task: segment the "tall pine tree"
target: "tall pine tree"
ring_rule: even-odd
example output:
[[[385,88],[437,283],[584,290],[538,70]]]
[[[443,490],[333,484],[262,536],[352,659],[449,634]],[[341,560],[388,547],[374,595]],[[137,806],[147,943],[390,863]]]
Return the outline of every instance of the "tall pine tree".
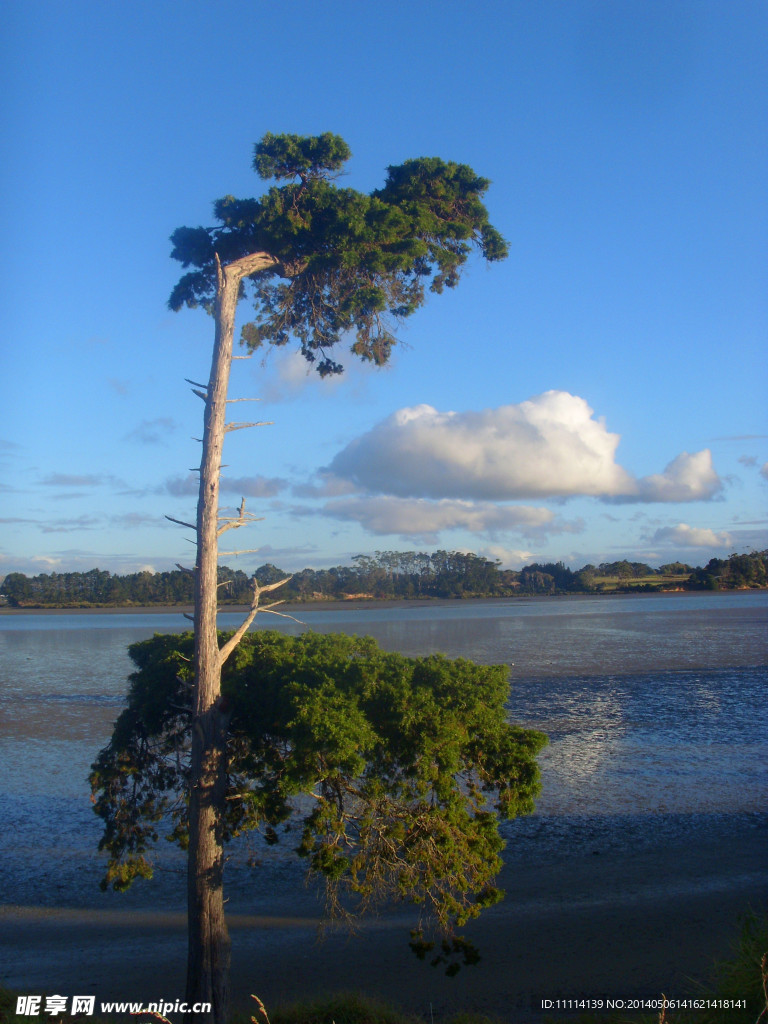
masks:
[[[265,344],[284,345],[293,339],[322,376],[343,372],[336,354],[341,343],[349,341],[352,353],[378,365],[386,364],[395,341],[395,326],[423,305],[427,293],[455,287],[473,248],[492,262],[506,257],[506,243],[490,222],[482,199],[490,183],[466,165],[421,157],[389,168],[383,187],[368,194],[337,186],[335,180],[351,153],[343,139],[330,133],[315,137],[267,134],[255,147],[253,168],[261,178],[275,182],[260,199],[225,197],[214,203],[215,227],[178,228],[172,236],[172,256],[188,269],[171,293],[170,308],[203,306],[215,319],[214,353],[208,385],[196,385],[205,405],[199,499],[194,529],[196,534],[194,687],[189,817],[188,913],[189,919],[188,1002],[211,1002],[211,1019],[219,1024],[226,1018],[229,945],[223,907],[223,853],[229,709],[221,694],[221,670],[258,610],[260,589],[255,586],[252,609],[243,626],[220,649],[216,629],[218,536],[249,521],[243,502],[237,516],[224,520],[219,513],[219,482],[225,433],[249,424],[226,423],[227,394],[238,301],[248,296],[254,301],[254,315],[242,328],[241,339],[252,351]]]

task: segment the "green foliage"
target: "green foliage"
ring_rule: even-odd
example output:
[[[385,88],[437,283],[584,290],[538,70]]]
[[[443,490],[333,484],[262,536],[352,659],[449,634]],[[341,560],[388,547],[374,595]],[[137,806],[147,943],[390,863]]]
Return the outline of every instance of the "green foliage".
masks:
[[[370,998],[352,994],[342,993],[313,1001],[305,1001],[275,1010],[270,1016],[271,1024],[419,1024],[419,1019],[409,1014],[405,1014],[394,1007]],[[260,1015],[251,1019],[262,1024],[264,1017]]]
[[[614,576],[627,579],[636,578],[652,575],[654,571],[650,566],[644,563],[632,562],[625,560],[609,563],[602,563],[597,567],[600,575],[612,577]]]
[[[715,590],[724,589],[744,589],[768,586],[768,550],[741,554],[733,554],[727,559],[711,559],[704,568],[698,568],[691,574],[690,582],[693,587]]]
[[[326,173],[339,171],[351,156],[351,152],[346,142],[338,136],[326,133],[318,137],[303,137],[291,134],[275,135],[267,133],[255,147],[253,169],[265,180],[272,178],[279,180],[298,177],[303,180],[310,176],[319,177]]]
[[[768,586],[768,551],[731,556],[726,560],[713,559],[701,570],[675,562],[655,570],[639,563],[618,562],[600,566],[587,565],[575,573],[560,563],[532,564],[517,571],[499,569],[499,564],[471,553],[439,550],[432,553],[383,551],[353,557],[354,566],[338,566],[322,570],[305,569],[294,573],[291,580],[279,591],[285,600],[344,599],[352,595],[376,598],[455,598],[603,592],[620,589],[631,592],[658,590],[673,581],[676,588],[709,589],[764,588]],[[143,572],[119,576],[95,569],[85,572],[41,574],[33,577],[11,572],[2,583],[2,594],[13,607],[69,607],[192,604],[192,575],[179,571],[157,573]],[[219,567],[219,597],[222,604],[250,604],[254,576],[263,587],[290,574],[268,562],[256,569],[251,578],[241,570]],[[627,566],[631,572],[647,571],[645,578],[626,574],[598,575],[606,570]]]
[[[474,246],[491,262],[505,258],[508,249],[500,233],[490,225],[482,199],[490,183],[465,165],[425,157],[389,167],[384,187],[369,194],[337,186],[329,179],[339,172],[351,154],[344,140],[328,133],[317,137],[266,134],[255,147],[253,168],[262,178],[289,182],[269,189],[262,198],[240,200],[228,195],[214,203],[215,227],[179,228],[172,234],[172,257],[193,270],[181,277],[168,302],[173,310],[201,305],[211,310],[216,288],[216,254],[225,263],[259,251],[277,260],[273,269],[258,272],[250,278],[256,316],[242,328],[242,341],[253,350],[265,343],[284,346],[291,338],[298,340],[303,354],[323,375],[341,372],[343,368],[327,352],[347,335],[353,336],[352,353],[377,364],[386,364],[395,341],[393,325],[416,311],[424,303],[426,283],[434,293],[455,285]]]
[[[268,1015],[270,1024],[423,1024],[423,1018],[400,1010],[394,1006],[372,998],[352,993],[340,993],[311,1001],[304,1001],[277,1008]],[[441,1024],[502,1024],[499,1020],[483,1014],[468,1012],[439,1018]],[[252,1024],[265,1024],[267,1017],[261,1012],[251,1017]]]
[[[392,899],[413,902],[453,941],[453,931],[504,896],[494,884],[504,843],[498,832],[498,820],[532,812],[539,784],[536,756],[547,740],[542,734],[508,724],[505,708],[508,686],[506,666],[482,666],[437,655],[417,659],[382,651],[371,638],[306,633],[296,638],[268,630],[247,635],[224,667],[222,688],[231,716],[228,750],[228,794],[223,841],[258,828],[270,842],[278,842],[289,819],[299,819],[301,839],[297,852],[306,859],[311,873],[325,880],[328,912],[336,917],[357,914]],[[100,847],[110,855],[103,885],[121,889],[152,872],[147,852],[162,834],[184,845],[187,835],[185,792],[188,776],[191,634],[156,636],[129,648],[138,670],[132,675],[127,707],[118,719],[112,739],[94,763],[90,778],[96,811],[105,824]],[[472,962],[464,943],[443,950]],[[298,811],[296,797],[311,793],[313,806]]]
[[[742,1019],[752,1022],[764,1015],[768,1016],[768,962],[768,908],[760,912],[752,911],[744,917],[730,957],[717,965],[717,978],[716,995],[721,999],[746,1000],[746,1006],[740,1014],[733,1010],[705,1014],[703,1024],[718,1024],[723,1019],[736,1022]]]

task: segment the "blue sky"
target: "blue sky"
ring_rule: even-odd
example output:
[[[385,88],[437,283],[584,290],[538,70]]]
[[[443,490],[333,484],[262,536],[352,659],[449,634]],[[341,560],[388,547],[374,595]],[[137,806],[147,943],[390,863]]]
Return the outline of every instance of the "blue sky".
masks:
[[[202,406],[183,380],[208,378],[213,324],[202,311],[168,312],[166,300],[181,270],[169,257],[169,234],[180,225],[211,224],[211,201],[225,194],[258,195],[265,186],[251,171],[252,146],[265,132],[340,133],[354,152],[344,184],[367,191],[380,185],[387,165],[429,155],[464,162],[493,181],[486,206],[511,248],[504,264],[473,262],[456,292],[434,297],[408,322],[390,367],[376,371],[348,360],[343,378],[321,382],[288,350],[236,363],[231,395],[261,397],[258,416],[273,425],[233,434],[227,442],[224,498],[263,517],[238,544],[258,551],[224,561],[248,571],[268,560],[288,569],[337,564],[374,549],[467,549],[500,558],[505,567],[560,558],[573,567],[627,556],[657,564],[679,559],[695,564],[739,550],[768,547],[768,425],[766,419],[768,132],[768,5],[740,0],[558,0],[469,2],[193,0],[140,2],[8,0],[2,12],[2,365],[0,439],[0,573],[104,568],[118,573],[191,562],[187,532],[163,519],[192,515]]]

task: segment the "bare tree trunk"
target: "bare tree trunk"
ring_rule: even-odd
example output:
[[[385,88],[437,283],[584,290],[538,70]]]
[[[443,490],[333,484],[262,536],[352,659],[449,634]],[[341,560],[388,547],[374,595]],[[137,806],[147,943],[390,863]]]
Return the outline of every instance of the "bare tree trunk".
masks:
[[[224,1024],[227,1018],[229,977],[229,938],[224,914],[222,837],[227,778],[226,746],[229,717],[221,692],[221,667],[224,660],[217,641],[217,579],[219,520],[219,489],[223,443],[226,431],[227,393],[231,366],[236,309],[242,277],[275,264],[274,258],[259,252],[218,268],[215,343],[210,377],[205,398],[204,433],[196,527],[197,537],[197,563],[195,569],[195,675],[189,807],[188,894],[188,960],[186,998],[188,1003],[210,1002],[211,1013],[190,1013],[191,1020]]]

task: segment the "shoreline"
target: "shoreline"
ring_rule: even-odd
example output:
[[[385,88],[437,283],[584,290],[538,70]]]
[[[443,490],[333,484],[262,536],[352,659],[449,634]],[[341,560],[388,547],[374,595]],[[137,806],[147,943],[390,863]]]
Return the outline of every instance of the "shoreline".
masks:
[[[734,821],[732,830],[694,836],[657,834],[649,817],[653,843],[641,851],[630,843],[550,857],[509,857],[499,881],[509,894],[503,903],[486,911],[465,930],[480,949],[482,961],[451,978],[414,957],[406,944],[416,911],[399,908],[360,922],[355,934],[332,926],[318,942],[318,906],[305,889],[276,892],[267,872],[260,886],[258,871],[247,891],[234,891],[227,916],[232,939],[232,988],[234,1008],[247,1009],[253,992],[273,1011],[278,1005],[353,990],[439,1022],[454,1012],[475,1010],[515,1024],[538,1020],[543,998],[696,997],[709,981],[714,961],[727,956],[738,934],[739,916],[767,905],[768,887],[765,859],[768,818],[750,825]],[[170,1001],[183,998],[187,924],[181,898],[178,905],[131,907],[91,908],[11,906],[0,907],[0,979],[14,991],[96,995],[97,1000]]]
[[[302,611],[328,611],[337,612],[343,610],[362,611],[374,609],[399,609],[448,606],[453,607],[463,604],[536,603],[555,601],[581,601],[591,599],[607,600],[667,598],[671,600],[682,595],[695,595],[705,597],[718,597],[751,593],[764,593],[768,588],[747,588],[720,591],[684,590],[598,593],[506,596],[493,597],[437,598],[377,598],[291,602],[285,602],[281,608]],[[124,606],[62,607],[15,607],[0,606],[0,616],[45,615],[165,614],[182,615],[193,613],[193,605],[128,605]],[[247,614],[250,610],[248,605],[221,605],[218,614]]]

